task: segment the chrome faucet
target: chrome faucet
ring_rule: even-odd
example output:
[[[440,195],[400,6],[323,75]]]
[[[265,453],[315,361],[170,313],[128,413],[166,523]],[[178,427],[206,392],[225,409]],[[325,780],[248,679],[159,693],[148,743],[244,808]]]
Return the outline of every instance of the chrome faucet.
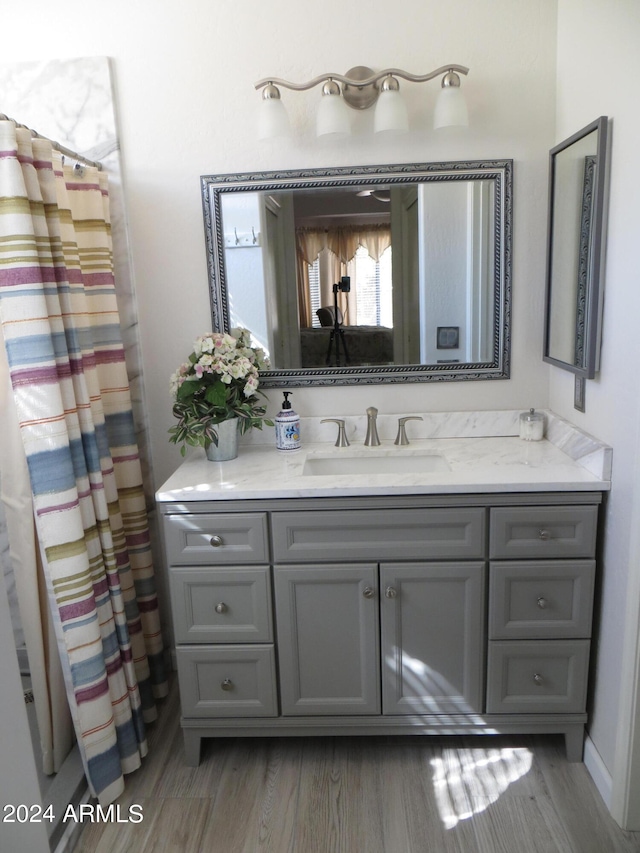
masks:
[[[367,419],[367,428],[366,437],[364,442],[365,446],[377,446],[381,444],[378,434],[376,421],[378,410],[374,407],[370,407],[366,409]]]

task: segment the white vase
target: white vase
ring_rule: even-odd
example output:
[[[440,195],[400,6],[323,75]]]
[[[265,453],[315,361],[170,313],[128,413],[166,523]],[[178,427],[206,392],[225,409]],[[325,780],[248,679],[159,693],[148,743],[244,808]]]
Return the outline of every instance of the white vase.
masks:
[[[218,444],[210,443],[205,450],[207,459],[211,461],[227,461],[236,458],[238,454],[238,426],[239,422],[237,418],[226,420],[214,426],[218,437]]]

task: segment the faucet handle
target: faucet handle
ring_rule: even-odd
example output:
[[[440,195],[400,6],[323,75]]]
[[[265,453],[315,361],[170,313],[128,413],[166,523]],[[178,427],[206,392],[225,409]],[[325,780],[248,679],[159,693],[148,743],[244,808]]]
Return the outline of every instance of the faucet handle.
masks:
[[[379,446],[381,443],[378,435],[376,421],[378,413],[378,408],[371,406],[366,409],[367,421],[367,430],[364,444],[367,446]]]
[[[321,423],[332,422],[338,424],[338,435],[335,444],[336,447],[347,447],[351,445],[347,438],[345,428],[345,422],[343,419],[327,418],[321,420]]]
[[[422,416],[407,416],[399,418],[398,423],[398,432],[394,444],[404,446],[410,443],[407,437],[405,425],[408,420],[423,420]]]

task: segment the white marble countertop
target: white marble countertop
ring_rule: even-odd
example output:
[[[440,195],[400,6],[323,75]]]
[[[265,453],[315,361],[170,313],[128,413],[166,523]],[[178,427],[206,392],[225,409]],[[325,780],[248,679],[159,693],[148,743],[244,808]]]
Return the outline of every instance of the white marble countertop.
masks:
[[[539,491],[594,491],[610,489],[611,449],[597,440],[547,411],[546,439],[535,442],[521,440],[517,435],[517,413],[494,413],[445,413],[440,419],[435,415],[424,416],[424,422],[411,422],[413,436],[408,447],[394,446],[392,438],[384,438],[378,447],[363,447],[361,421],[351,425],[351,447],[337,448],[329,441],[307,441],[299,451],[279,453],[273,445],[256,441],[241,445],[238,458],[224,463],[208,462],[202,450],[195,450],[157,492],[158,502],[342,496],[438,494]],[[399,460],[433,454],[444,458],[446,470],[427,472],[305,475],[303,469],[308,458],[329,457],[346,460],[356,456],[372,459],[388,456]],[[311,419],[302,425],[301,434],[317,437],[319,419]],[[331,424],[330,438],[334,437],[335,425]],[[265,430],[260,437],[274,437]],[[411,468],[411,464],[403,461],[399,465]],[[381,437],[390,432],[380,430]]]

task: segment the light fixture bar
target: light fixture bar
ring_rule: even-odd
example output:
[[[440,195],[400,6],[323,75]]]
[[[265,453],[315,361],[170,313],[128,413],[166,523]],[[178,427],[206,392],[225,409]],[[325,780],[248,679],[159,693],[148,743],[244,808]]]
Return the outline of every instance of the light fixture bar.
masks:
[[[364,79],[358,79],[335,73],[327,73],[320,75],[305,83],[297,83],[274,77],[265,78],[255,83],[255,88],[260,89],[270,84],[298,91],[308,90],[330,79],[349,86],[360,87],[372,86],[380,80],[388,76],[400,77],[411,82],[426,82],[442,74],[452,71],[465,75],[469,74],[469,67],[453,64],[449,64],[423,75],[415,75],[401,69],[391,68],[377,72]]]
[[[469,68],[451,63],[424,74],[414,74],[398,68],[387,68],[377,72],[366,66],[355,66],[344,74],[326,73],[305,82],[298,83],[275,77],[265,78],[254,84],[256,89],[262,91],[262,102],[259,123],[259,139],[271,139],[289,132],[288,118],[281,100],[279,87],[301,92],[322,85],[322,97],[317,116],[316,129],[318,137],[338,138],[351,134],[351,125],[346,106],[356,110],[366,110],[375,105],[374,130],[376,134],[395,134],[409,132],[409,120],[407,109],[401,94],[398,79],[419,83],[442,77],[441,90],[436,101],[434,128],[468,126],[468,115],[464,96],[460,88],[460,75],[468,75]]]

